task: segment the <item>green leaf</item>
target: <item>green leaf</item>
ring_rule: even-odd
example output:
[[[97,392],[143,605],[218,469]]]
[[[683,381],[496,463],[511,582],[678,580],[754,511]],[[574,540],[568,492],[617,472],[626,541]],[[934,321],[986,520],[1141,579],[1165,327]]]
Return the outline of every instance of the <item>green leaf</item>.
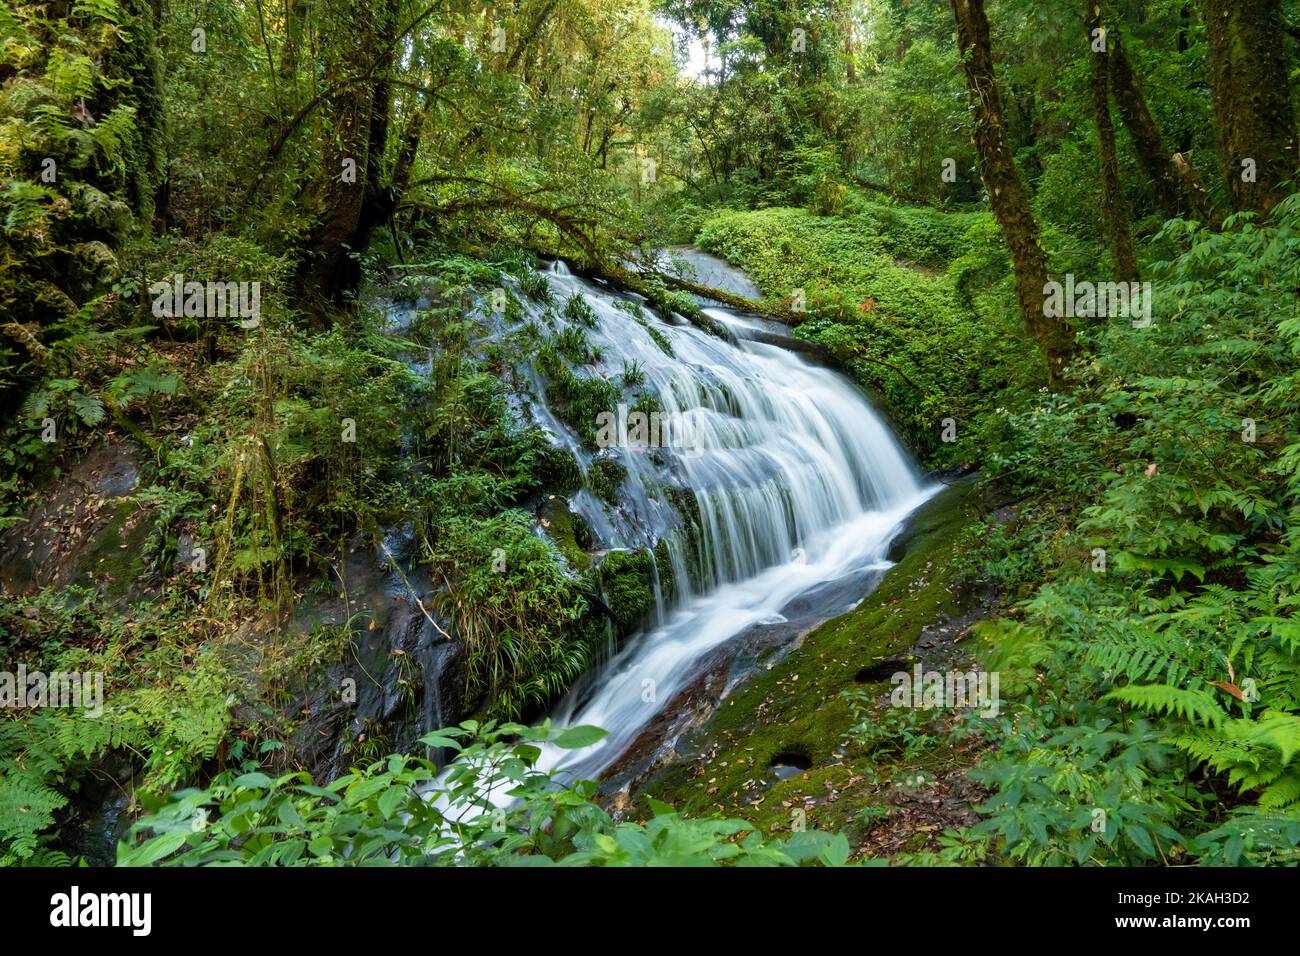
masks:
[[[832,867],[841,867],[847,864],[851,850],[847,837],[841,833],[835,835],[821,853],[819,859],[824,865]]]
[[[565,729],[554,740],[555,745],[564,749],[578,749],[592,745],[606,736],[608,731],[592,726],[578,726]]]
[[[177,830],[151,839],[147,841],[121,861],[119,865],[128,866],[150,866],[173,853],[182,846],[190,835],[189,831]]]
[[[403,786],[392,786],[381,794],[377,802],[380,811],[385,820],[389,819],[406,796],[407,792]]]

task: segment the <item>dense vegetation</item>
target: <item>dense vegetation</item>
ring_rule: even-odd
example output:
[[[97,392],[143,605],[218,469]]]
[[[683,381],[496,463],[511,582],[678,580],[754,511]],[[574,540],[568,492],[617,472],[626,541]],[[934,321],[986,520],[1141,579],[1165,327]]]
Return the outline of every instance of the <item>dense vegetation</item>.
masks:
[[[0,653],[1,671],[103,673],[103,714],[31,707],[0,711],[0,864],[68,863],[121,836],[120,863],[762,863],[1269,864],[1300,860],[1300,201],[1296,188],[1300,5],[1292,0],[951,1],[531,0],[510,4],[366,0],[52,0],[0,6]],[[591,445],[598,411],[647,400],[638,368],[595,378],[582,301],[554,302],[533,268],[556,257],[715,332],[682,276],[652,262],[657,249],[689,242],[747,271],[763,294],[751,308],[787,323],[871,395],[924,465],[947,476],[974,470],[992,506],[964,517],[940,585],[987,596],[968,652],[1003,678],[1000,716],[939,727],[878,712],[856,691],[800,722],[891,773],[920,763],[971,781],[970,822],[888,851],[869,838],[886,811],[809,818],[827,832],[790,833],[789,816],[692,799],[689,817],[652,798],[613,813],[594,800],[594,786],[535,771],[547,708],[672,591],[662,547],[594,556],[564,498],[582,491],[612,502],[625,476],[609,458],[586,470],[518,415],[523,366],[539,369],[551,407]],[[379,554],[428,598],[413,609],[462,649],[449,694],[459,727],[412,736],[410,716],[429,703],[416,647],[372,647],[383,627],[352,595],[370,586],[356,556]],[[1150,282],[1149,314],[1063,314],[1044,308],[1048,281]],[[902,623],[876,605],[821,632],[827,651],[848,653],[864,627],[893,655],[922,614],[957,614],[940,597]],[[215,317],[158,295],[176,274],[188,282],[259,283],[256,312]],[[337,688],[361,674],[385,688],[373,719],[352,723]],[[931,565],[913,564],[889,600],[927,593]],[[87,821],[119,791],[121,820],[94,837]],[[598,730],[561,731],[559,747],[590,745]],[[513,790],[519,801],[499,810],[484,790]]]

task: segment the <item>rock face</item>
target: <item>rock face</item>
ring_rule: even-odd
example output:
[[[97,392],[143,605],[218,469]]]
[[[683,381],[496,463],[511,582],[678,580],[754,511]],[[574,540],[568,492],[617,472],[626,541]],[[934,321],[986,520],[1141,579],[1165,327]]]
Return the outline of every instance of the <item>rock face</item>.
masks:
[[[392,752],[415,751],[419,737],[437,729],[457,723],[462,716],[466,660],[463,645],[445,634],[447,625],[411,593],[390,595],[388,607],[377,606],[376,627],[363,630],[353,639],[349,658],[330,666],[316,682],[301,706],[305,716],[292,741],[297,757],[323,782],[345,773],[351,764]]]
[[[98,587],[103,591],[121,595],[140,587],[140,549],[151,527],[144,509],[130,497],[139,477],[140,459],[135,446],[112,437],[99,444],[48,489],[31,507],[26,521],[0,534],[0,594],[28,595],[44,587],[60,588],[75,584]]]
[[[688,246],[669,248],[665,257],[666,270],[704,286],[741,296],[758,302],[763,298],[761,290],[748,276],[722,259]]]
[[[134,761],[123,753],[108,754],[95,767],[93,771],[82,776],[79,790],[73,796],[69,806],[68,821],[62,832],[64,847],[71,857],[83,857],[90,866],[111,866],[115,864],[117,843],[124,837],[132,821],[132,807],[135,787],[140,783],[139,770]]]
[[[286,628],[301,636],[322,625],[345,629],[352,635],[345,654],[307,677],[306,687],[280,714],[297,725],[285,755],[288,765],[308,768],[319,783],[326,783],[354,765],[396,751],[416,751],[420,736],[463,719],[467,661],[463,645],[449,636],[450,624],[432,608],[430,582],[409,566],[402,566],[358,537],[339,564],[337,593],[304,597]],[[0,535],[0,596],[16,597],[78,585],[91,588],[108,613],[129,619],[156,597],[165,577],[147,564],[142,552],[155,523],[155,512],[134,497],[140,482],[141,454],[130,442],[109,436],[51,484],[31,506],[24,521]],[[70,795],[59,847],[93,865],[113,865],[117,843],[131,823],[141,776],[141,761],[124,749],[94,754]],[[257,682],[256,658],[279,636],[246,621],[229,644],[247,657],[250,680]],[[238,705],[251,720],[265,717],[253,712],[273,697],[254,683],[247,703]],[[184,575],[192,540],[182,532],[172,573]]]

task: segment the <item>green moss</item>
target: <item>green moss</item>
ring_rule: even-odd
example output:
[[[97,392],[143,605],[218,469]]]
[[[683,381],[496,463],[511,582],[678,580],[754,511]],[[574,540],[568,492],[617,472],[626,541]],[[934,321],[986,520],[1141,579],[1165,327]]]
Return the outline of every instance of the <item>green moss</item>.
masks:
[[[562,366],[554,370],[555,374],[546,392],[548,403],[555,412],[580,435],[588,447],[595,447],[597,418],[603,412],[612,412],[616,407],[620,391],[610,382],[602,379],[579,376],[566,367]]]
[[[979,520],[978,493],[969,481],[932,500],[916,514],[903,544],[905,554],[857,609],[817,627],[783,658],[775,660],[721,704],[716,713],[677,750],[690,753],[693,741],[708,745],[705,757],[671,763],[642,787],[640,794],[662,800],[691,815],[718,811],[752,820],[762,831],[790,829],[792,808],[806,807],[808,827],[848,832],[852,843],[869,827],[858,817],[880,802],[886,788],[917,772],[932,774],[951,767],[958,756],[947,740],[904,762],[877,749],[845,745],[845,736],[855,719],[843,692],[861,687],[855,679],[861,670],[909,651],[927,625],[962,615],[976,600],[959,585],[962,531]],[[769,768],[776,757],[793,752],[807,759],[811,767],[780,782]]]
[[[685,569],[690,578],[690,586],[697,591],[704,586],[704,575],[700,559],[699,518],[699,506],[694,492],[690,489],[669,486],[664,490],[674,509],[683,519],[683,527],[675,533],[678,540],[685,550]],[[660,563],[660,567],[670,567],[667,552],[667,543],[660,541],[664,555]]]
[[[594,462],[588,473],[587,482],[591,492],[608,504],[615,505],[619,504],[621,487],[627,476],[626,468],[615,459],[601,458]]]
[[[539,485],[542,489],[560,494],[568,494],[579,489],[582,485],[582,475],[576,460],[573,455],[561,448],[547,444],[539,451],[535,472]]]
[[[638,317],[638,321],[647,332],[658,348],[670,357],[675,357],[675,352],[667,336],[660,330],[644,319]]]
[[[87,583],[92,579],[103,583],[106,595],[113,600],[129,596],[133,586],[147,576],[143,554],[152,526],[145,511],[133,499],[122,499],[113,506],[113,513],[107,524],[96,534],[94,540],[85,553],[73,577],[74,582]]]
[[[605,603],[610,610],[620,631],[627,632],[648,614],[653,604],[654,567],[651,553],[647,550],[635,551],[615,551],[608,553],[596,568],[597,581]]]
[[[565,500],[558,496],[551,496],[544,505],[543,509],[546,531],[559,550],[573,567],[580,573],[587,571],[591,565],[591,557],[584,549],[584,544],[589,540],[590,534],[585,521],[579,516],[571,512]]]
[[[653,549],[653,557],[658,578],[659,588],[667,600],[675,596],[678,582],[674,580],[674,573],[669,553],[667,540],[661,539]]]

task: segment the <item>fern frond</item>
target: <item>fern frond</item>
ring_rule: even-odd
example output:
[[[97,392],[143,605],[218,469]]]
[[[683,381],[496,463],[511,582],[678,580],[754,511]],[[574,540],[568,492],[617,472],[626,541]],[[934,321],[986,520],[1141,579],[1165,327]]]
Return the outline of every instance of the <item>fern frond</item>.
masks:
[[[1164,684],[1130,685],[1116,689],[1104,696],[1102,700],[1115,700],[1148,712],[1177,715],[1191,721],[1217,728],[1222,725],[1226,715],[1223,709],[1214,698],[1204,691],[1183,689]]]
[[[1300,767],[1293,767],[1264,789],[1259,798],[1259,806],[1268,809],[1280,809],[1291,805],[1300,800]]]

